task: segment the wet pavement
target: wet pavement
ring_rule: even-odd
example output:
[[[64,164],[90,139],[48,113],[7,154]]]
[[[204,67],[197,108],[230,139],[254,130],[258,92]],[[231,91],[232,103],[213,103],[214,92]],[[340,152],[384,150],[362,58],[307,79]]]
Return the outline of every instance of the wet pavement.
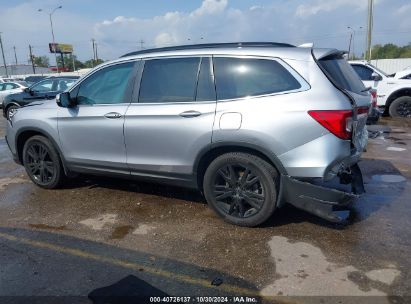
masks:
[[[365,178],[366,194],[355,202],[348,220],[341,224],[331,224],[290,206],[277,211],[267,223],[257,228],[243,228],[226,224],[208,208],[201,194],[184,189],[132,181],[103,178],[78,177],[61,190],[43,190],[33,185],[26,176],[23,168],[13,163],[4,139],[5,120],[0,119],[0,301],[7,296],[61,296],[74,297],[76,303],[92,303],[85,296],[99,288],[115,284],[113,290],[185,296],[228,295],[261,296],[263,302],[298,303],[380,303],[411,303],[411,207],[411,123],[384,119],[379,125],[370,127],[372,137],[360,165]]]

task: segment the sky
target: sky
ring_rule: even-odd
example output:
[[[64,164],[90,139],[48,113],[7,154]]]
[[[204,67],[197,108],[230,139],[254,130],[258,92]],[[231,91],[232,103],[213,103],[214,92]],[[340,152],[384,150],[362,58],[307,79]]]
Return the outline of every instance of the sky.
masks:
[[[6,60],[8,64],[14,63],[14,46],[19,63],[28,63],[28,46],[32,44],[34,56],[48,55],[48,43],[52,41],[49,17],[46,13],[62,4],[62,9],[57,9],[53,15],[54,30],[56,42],[73,44],[74,52],[80,60],[87,60],[93,57],[91,38],[96,39],[99,57],[105,60],[115,59],[128,52],[140,49],[173,45],[199,43],[246,41],[268,41],[285,42],[297,45],[311,41],[317,47],[332,47],[347,50],[350,36],[349,26],[355,30],[354,51],[359,55],[364,51],[367,14],[367,0],[108,0],[0,0],[0,31],[2,36]],[[411,43],[411,2],[407,0],[375,0],[373,44],[395,43],[401,45]],[[55,64],[51,56],[50,63]],[[44,12],[37,12],[41,8]]]

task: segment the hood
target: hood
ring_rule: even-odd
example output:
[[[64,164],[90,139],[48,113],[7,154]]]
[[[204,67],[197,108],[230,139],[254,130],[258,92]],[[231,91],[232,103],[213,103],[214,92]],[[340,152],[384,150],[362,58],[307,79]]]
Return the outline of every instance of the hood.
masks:
[[[57,108],[58,106],[56,102],[56,99],[52,99],[48,100],[42,100],[34,101],[28,104],[23,106],[22,108],[27,108],[34,107],[37,109],[50,109]]]
[[[399,79],[405,76],[410,75],[411,75],[411,69],[407,69],[405,70],[399,71],[394,74],[393,76],[395,79]],[[403,80],[408,80],[408,81],[411,79],[405,79]]]

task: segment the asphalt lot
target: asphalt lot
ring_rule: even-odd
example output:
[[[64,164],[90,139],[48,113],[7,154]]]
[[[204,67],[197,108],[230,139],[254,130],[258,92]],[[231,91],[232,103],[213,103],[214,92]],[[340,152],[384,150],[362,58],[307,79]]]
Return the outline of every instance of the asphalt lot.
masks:
[[[200,194],[183,189],[123,180],[83,177],[72,181],[64,190],[43,190],[33,185],[25,174],[24,169],[13,162],[4,139],[5,120],[0,118],[0,302],[4,303],[29,296],[67,296],[53,299],[90,303],[86,296],[99,288],[118,283],[112,290],[118,294],[141,292],[184,296],[230,295],[264,296],[263,302],[312,303],[335,303],[337,295],[339,303],[409,303],[411,299],[411,221],[411,123],[384,119],[380,125],[372,127],[374,134],[360,164],[365,178],[366,194],[355,203],[349,220],[342,224],[331,224],[290,206],[278,211],[268,223],[258,228],[243,228],[226,224],[211,211]]]

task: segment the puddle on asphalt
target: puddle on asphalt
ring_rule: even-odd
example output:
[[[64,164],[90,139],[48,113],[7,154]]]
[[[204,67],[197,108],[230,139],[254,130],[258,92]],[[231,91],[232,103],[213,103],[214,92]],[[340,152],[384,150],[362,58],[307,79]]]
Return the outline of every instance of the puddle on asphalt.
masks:
[[[40,229],[53,230],[67,230],[66,226],[53,226],[45,224],[30,224],[28,225],[32,228]]]
[[[406,181],[406,178],[400,175],[392,175],[388,174],[386,175],[374,175],[372,176],[372,180],[380,182],[389,183],[398,183]]]
[[[408,149],[397,147],[390,147],[392,146],[388,147],[387,146],[386,150],[391,151],[400,152],[405,151]]]
[[[110,238],[113,239],[123,239],[126,235],[130,233],[130,232],[134,227],[129,225],[126,225],[122,226],[116,227],[112,233]]]
[[[377,269],[366,272],[360,270],[351,265],[344,266],[338,265],[328,261],[326,257],[320,249],[308,243],[302,242],[291,242],[287,238],[280,236],[274,236],[268,243],[271,251],[271,255],[275,262],[275,273],[272,274],[275,280],[261,291],[262,296],[276,296],[280,295],[287,296],[386,296],[384,292],[377,288],[382,287],[384,289],[393,283],[396,278],[400,275],[400,271],[393,265],[388,266],[391,268]]]
[[[21,177],[6,177],[4,178],[0,178],[0,191],[4,191],[9,185],[14,184],[19,184],[26,183],[27,181],[27,180]]]
[[[10,152],[6,142],[4,138],[2,139],[0,139],[0,163],[8,162],[12,160],[12,156]]]

